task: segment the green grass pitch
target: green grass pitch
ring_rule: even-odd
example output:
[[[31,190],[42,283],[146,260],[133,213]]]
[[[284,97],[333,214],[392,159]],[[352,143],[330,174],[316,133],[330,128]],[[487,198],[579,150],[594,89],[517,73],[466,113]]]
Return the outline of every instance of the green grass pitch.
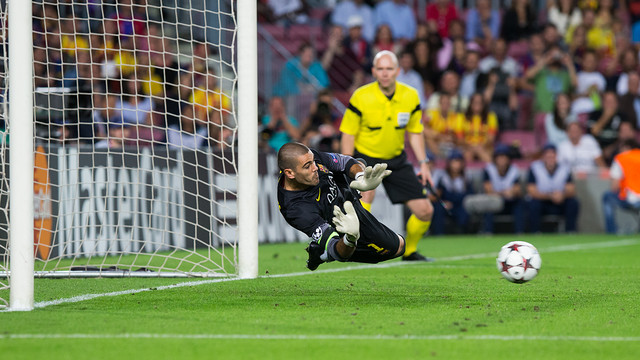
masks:
[[[546,359],[638,359],[640,349],[640,238],[597,235],[543,235],[539,236],[480,236],[425,238],[420,244],[421,253],[438,258],[435,263],[407,264],[396,260],[375,266],[336,263],[324,264],[315,272],[306,272],[304,244],[264,245],[260,247],[260,279],[216,282],[172,288],[163,286],[180,283],[194,284],[198,279],[36,279],[36,303],[89,294],[99,294],[137,289],[156,289],[42,307],[30,312],[0,312],[0,359],[284,359],[484,359],[507,358]],[[543,262],[541,273],[531,282],[520,285],[507,282],[496,270],[495,256],[502,245],[514,239],[532,242],[540,250]]]

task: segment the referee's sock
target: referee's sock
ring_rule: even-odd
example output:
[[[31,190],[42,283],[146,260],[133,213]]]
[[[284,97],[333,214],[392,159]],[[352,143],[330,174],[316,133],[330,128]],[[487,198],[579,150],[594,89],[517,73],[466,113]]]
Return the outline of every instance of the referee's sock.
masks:
[[[405,241],[406,242],[406,246],[404,255],[405,257],[410,255],[417,251],[417,245],[419,241],[427,231],[431,225],[431,221],[424,222],[419,219],[413,214],[409,218],[406,225],[407,233]]]
[[[372,205],[371,203],[367,203],[361,200],[360,201],[362,205],[367,211],[371,212]]]

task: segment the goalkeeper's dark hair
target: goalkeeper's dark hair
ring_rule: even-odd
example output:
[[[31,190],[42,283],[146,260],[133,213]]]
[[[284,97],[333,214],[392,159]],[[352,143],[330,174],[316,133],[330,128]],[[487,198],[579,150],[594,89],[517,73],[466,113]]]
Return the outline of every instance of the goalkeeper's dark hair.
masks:
[[[296,142],[287,143],[280,148],[278,152],[278,164],[280,171],[284,171],[286,169],[294,169],[297,165],[296,161],[299,156],[307,154],[310,150],[306,145]]]

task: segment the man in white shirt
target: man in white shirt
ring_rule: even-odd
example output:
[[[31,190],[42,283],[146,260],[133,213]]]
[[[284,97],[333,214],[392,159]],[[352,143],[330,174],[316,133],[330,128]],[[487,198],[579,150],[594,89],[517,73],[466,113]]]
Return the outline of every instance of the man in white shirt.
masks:
[[[597,70],[599,61],[597,55],[594,51],[588,50],[583,56],[582,70],[578,72],[576,76],[577,80],[577,84],[575,92],[579,96],[573,101],[572,108],[572,113],[578,114],[590,112],[596,110],[597,106],[593,101],[592,96],[596,96],[604,92],[606,85],[606,78]]]
[[[582,126],[579,122],[575,121],[568,124],[566,128],[568,139],[562,142],[558,146],[558,162],[570,167],[573,172],[582,172],[586,173],[593,172],[599,168],[603,168],[606,166],[602,155],[602,151],[598,143],[592,135],[586,134]]]
[[[364,3],[364,0],[344,0],[336,5],[331,15],[331,21],[333,25],[341,25],[345,31],[345,36],[348,29],[348,20],[353,16],[359,16],[362,20],[362,35],[370,44],[374,40],[375,32],[373,10],[368,5]]]
[[[495,40],[490,56],[489,54],[480,61],[479,66],[480,70],[484,73],[488,73],[493,69],[497,67],[509,76],[515,78],[521,75],[521,67],[515,59],[507,55],[507,43],[502,37]]]

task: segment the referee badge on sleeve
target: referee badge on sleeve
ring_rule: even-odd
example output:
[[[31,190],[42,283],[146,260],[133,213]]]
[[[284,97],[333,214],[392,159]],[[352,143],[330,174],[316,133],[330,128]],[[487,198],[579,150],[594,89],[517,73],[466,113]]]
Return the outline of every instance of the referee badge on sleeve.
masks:
[[[410,119],[410,116],[411,114],[407,112],[399,112],[397,116],[397,122],[399,127],[404,128],[408,123]]]

